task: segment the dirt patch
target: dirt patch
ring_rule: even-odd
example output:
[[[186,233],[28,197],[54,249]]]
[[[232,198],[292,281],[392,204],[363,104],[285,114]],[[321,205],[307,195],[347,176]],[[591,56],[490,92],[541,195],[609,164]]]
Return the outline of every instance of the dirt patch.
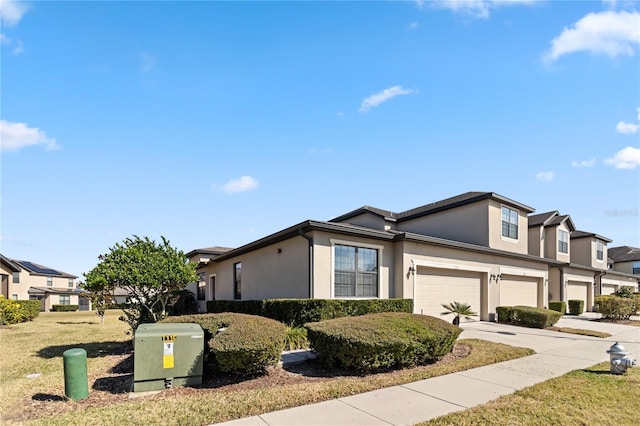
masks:
[[[98,378],[90,378],[90,386],[89,397],[81,401],[67,401],[63,394],[58,395],[38,393],[25,402],[20,412],[8,413],[3,422],[21,422],[60,415],[68,412],[106,406],[123,402],[128,400],[133,381],[133,356],[130,352],[111,356],[113,365],[108,375]],[[315,359],[280,367],[268,369],[265,374],[254,376],[243,376],[228,374],[220,374],[204,379],[201,387],[196,388],[184,387],[169,389],[147,398],[163,398],[168,396],[200,394],[208,392],[234,392],[312,382],[336,380],[343,377],[353,376],[368,377],[378,375],[399,375],[399,370],[380,371],[374,374],[359,374],[349,370],[325,369]],[[436,366],[450,363],[468,356],[471,352],[471,346],[457,343],[454,347],[453,351],[432,365]]]
[[[640,320],[630,320],[632,319],[625,320],[619,320],[609,319],[599,318],[601,319],[596,319],[592,321],[599,322],[601,322],[614,324],[629,325],[640,327]]]

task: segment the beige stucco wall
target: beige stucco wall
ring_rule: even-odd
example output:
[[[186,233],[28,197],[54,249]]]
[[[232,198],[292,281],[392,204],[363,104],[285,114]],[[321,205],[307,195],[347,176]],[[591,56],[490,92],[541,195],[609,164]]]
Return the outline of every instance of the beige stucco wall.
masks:
[[[222,300],[234,300],[234,264],[242,261],[241,300],[255,300],[275,298],[305,298],[309,296],[308,279],[308,241],[302,237],[297,236],[290,239],[241,255],[219,262],[211,262],[197,272],[205,272],[207,281],[210,275],[216,275],[216,291],[215,298]]]
[[[545,228],[545,236],[544,247],[545,257],[563,262],[570,262],[573,250],[573,242],[570,238],[570,231],[566,223],[557,226]],[[568,253],[562,253],[558,251],[559,239],[559,230],[562,230],[568,233],[567,237],[568,249]]]
[[[432,236],[442,238],[485,246],[489,246],[489,233],[488,200],[483,200],[478,202],[450,209],[440,212],[402,222],[398,224],[398,229],[402,231]]]
[[[610,274],[607,274],[601,278],[601,283],[604,285],[614,285],[618,288],[625,286],[633,287],[635,291],[638,291],[638,283],[637,279]]]
[[[12,272],[3,266],[0,266],[0,273],[3,275],[7,275],[6,284],[7,282],[7,298],[12,299],[15,294],[18,300],[29,300],[29,296],[28,291],[30,287],[47,287],[47,276],[32,275],[23,268],[19,274],[19,283],[13,283],[13,277]],[[73,280],[73,287],[68,286],[69,278],[56,277],[52,277],[52,285],[48,288],[53,288],[70,289],[75,288],[75,280]],[[57,302],[52,304],[58,304]]]
[[[540,257],[544,257],[544,229],[540,226],[528,228],[528,254]]]
[[[606,243],[602,242],[603,246],[603,260],[597,260],[597,239],[593,238],[584,238],[579,238],[571,240],[571,262],[589,266],[595,268],[606,270],[607,268],[607,259],[608,251]]]
[[[632,274],[633,270],[633,263],[635,262],[617,262],[613,264],[613,270],[629,274]]]
[[[495,200],[488,200],[488,238],[489,242],[488,246],[492,248],[522,254],[528,254],[529,245],[528,244],[528,220],[527,213],[510,206],[505,205]],[[518,239],[513,239],[502,236],[502,222],[501,209],[503,205],[513,210],[517,210],[519,214],[518,227]]]
[[[374,248],[378,249],[379,263],[378,277],[379,283],[378,298],[398,297],[400,296],[390,296],[395,294],[395,290],[392,286],[393,282],[392,278],[396,267],[394,243],[386,241],[355,237],[316,231],[313,232],[314,244],[314,298],[319,298],[324,299],[333,298],[333,273],[332,261],[333,244],[339,244]]]

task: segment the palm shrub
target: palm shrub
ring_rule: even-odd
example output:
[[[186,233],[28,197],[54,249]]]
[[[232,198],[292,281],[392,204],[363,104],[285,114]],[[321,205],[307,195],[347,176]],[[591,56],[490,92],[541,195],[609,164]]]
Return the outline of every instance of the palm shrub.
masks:
[[[441,315],[456,314],[452,322],[454,325],[459,326],[460,320],[460,316],[464,316],[466,320],[467,319],[471,320],[470,316],[477,316],[477,313],[473,312],[470,305],[466,303],[462,303],[455,301],[448,304],[444,304],[440,305],[447,311],[441,313]]]
[[[305,349],[309,347],[309,344],[307,336],[307,329],[303,327],[288,327],[287,329],[285,345],[285,350]]]

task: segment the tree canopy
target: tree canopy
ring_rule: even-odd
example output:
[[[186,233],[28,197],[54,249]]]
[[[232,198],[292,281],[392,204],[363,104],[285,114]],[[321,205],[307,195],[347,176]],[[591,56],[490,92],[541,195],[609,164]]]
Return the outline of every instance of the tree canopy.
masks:
[[[95,300],[101,300],[105,294],[112,294],[116,288],[121,288],[129,294],[129,301],[123,308],[126,320],[134,331],[140,323],[156,322],[165,317],[168,302],[175,293],[185,288],[188,283],[199,281],[195,269],[197,264],[189,262],[183,252],[171,246],[164,236],[159,244],[147,237],[133,236],[109,249],[107,254],[99,256],[99,262],[94,269],[85,274],[84,288],[94,294]]]

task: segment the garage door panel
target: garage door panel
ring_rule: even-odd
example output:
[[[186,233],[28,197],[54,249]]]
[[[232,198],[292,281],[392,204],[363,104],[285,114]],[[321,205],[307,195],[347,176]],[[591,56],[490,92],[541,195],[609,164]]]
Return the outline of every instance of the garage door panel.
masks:
[[[573,281],[569,281],[567,287],[567,300],[580,300],[584,301],[584,307],[586,310],[589,305],[587,300],[588,298],[588,290],[590,283],[586,283]]]
[[[454,270],[437,269],[423,268],[419,267],[417,272],[416,281],[416,293],[414,296],[414,312],[437,317],[445,310],[441,305],[450,303],[454,301],[469,304],[474,312],[479,313],[481,307],[480,298],[481,278],[480,273]]]
[[[603,284],[602,287],[602,295],[609,295],[615,293],[617,289],[617,286],[613,285],[609,285]]]
[[[516,305],[537,307],[538,301],[538,296],[539,288],[537,279],[529,277],[510,276],[508,275],[503,277],[500,283],[500,305],[503,306],[518,306]]]

